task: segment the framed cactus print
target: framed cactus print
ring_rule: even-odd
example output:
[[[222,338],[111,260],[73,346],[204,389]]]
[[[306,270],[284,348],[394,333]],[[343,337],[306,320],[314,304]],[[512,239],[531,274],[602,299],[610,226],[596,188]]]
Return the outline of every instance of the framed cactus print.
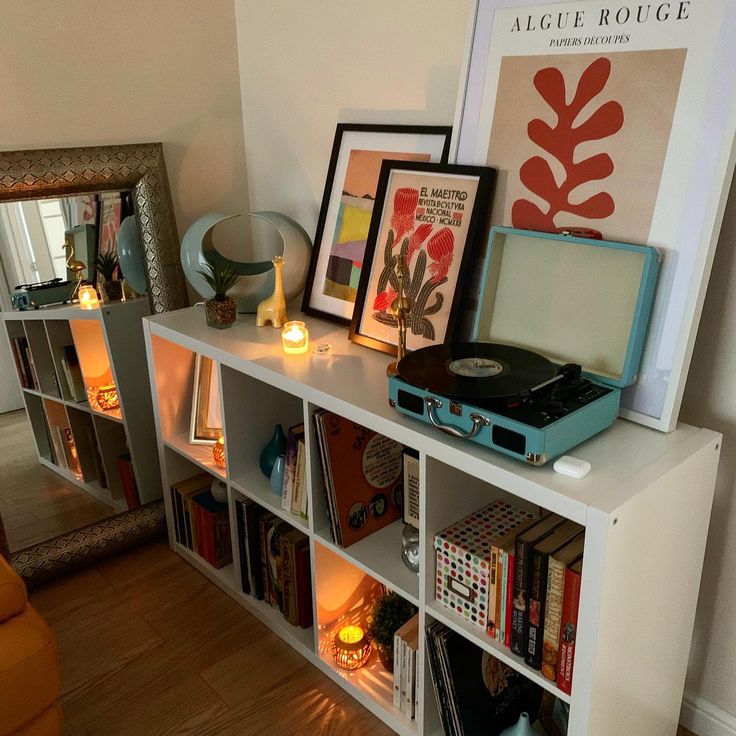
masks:
[[[348,325],[352,316],[364,257],[366,241],[376,196],[376,190],[382,162],[387,159],[426,162],[447,163],[452,129],[448,126],[421,126],[354,124],[338,124],[333,145],[322,203],[320,210],[302,306],[305,313]]]
[[[576,228],[597,230],[607,240],[648,244],[659,249],[662,259],[659,282],[638,381],[622,394],[622,416],[666,432],[675,427],[726,199],[734,168],[734,136],[736,132],[736,4],[728,0],[625,3],[615,0],[476,0],[456,111],[451,158],[458,163],[497,167],[498,179],[491,207],[490,223],[547,232]]]
[[[387,160],[383,162],[378,183],[376,202],[367,239],[364,267],[362,271],[349,336],[351,341],[396,355],[398,342],[397,319],[391,308],[399,293],[399,269],[403,266],[404,291],[402,295],[410,303],[407,321],[407,350],[413,350],[450,339],[469,295],[462,289],[484,232],[485,218],[496,171],[487,167],[460,166]]]

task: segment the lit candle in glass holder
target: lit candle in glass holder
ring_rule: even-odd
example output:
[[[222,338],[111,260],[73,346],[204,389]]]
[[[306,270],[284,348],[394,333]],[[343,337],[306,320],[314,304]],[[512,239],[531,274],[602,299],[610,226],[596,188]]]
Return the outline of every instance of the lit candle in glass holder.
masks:
[[[213,446],[213,459],[217,467],[224,469],[226,466],[225,443],[224,436],[220,436],[217,441]]]
[[[83,285],[79,287],[78,295],[80,308],[89,310],[99,308],[100,305],[96,290],[92,285]]]
[[[371,652],[371,646],[370,639],[362,627],[355,625],[348,625],[339,629],[335,635],[332,646],[332,655],[336,662],[341,668],[349,670],[357,669],[363,666],[368,662]]]
[[[282,332],[282,343],[283,349],[286,354],[299,354],[307,352],[309,341],[308,329],[303,321],[294,320],[285,323]]]

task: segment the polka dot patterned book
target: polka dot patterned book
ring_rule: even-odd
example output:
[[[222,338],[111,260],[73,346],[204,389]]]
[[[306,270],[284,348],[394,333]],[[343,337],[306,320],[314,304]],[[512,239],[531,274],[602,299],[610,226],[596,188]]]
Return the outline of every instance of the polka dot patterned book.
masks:
[[[499,552],[508,542],[538,519],[538,515],[517,508],[504,500],[497,500],[435,535],[434,542],[436,553],[436,600],[477,626],[485,630],[496,614],[497,587],[500,583],[497,573]]]

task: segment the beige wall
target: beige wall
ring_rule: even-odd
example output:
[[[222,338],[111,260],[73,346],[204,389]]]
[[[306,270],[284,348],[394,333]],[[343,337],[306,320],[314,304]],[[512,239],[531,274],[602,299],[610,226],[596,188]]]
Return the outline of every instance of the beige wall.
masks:
[[[63,2],[3,2],[0,26],[0,147],[4,150],[149,141],[162,141],[180,237],[195,218],[208,211],[247,212],[247,193],[233,0],[67,0]],[[222,226],[222,251],[236,254],[237,227]]]
[[[452,123],[470,0],[450,4],[436,0],[386,1],[326,0],[306,6],[284,0],[266,3],[255,0],[235,0],[237,17],[250,197],[254,207],[273,207],[295,216],[313,236],[336,122]],[[684,404],[682,419],[726,433],[688,685],[691,692],[736,715],[736,688],[732,685],[736,664],[736,586],[732,575],[736,567],[736,389],[736,258],[733,246],[736,235],[736,200],[728,209]]]

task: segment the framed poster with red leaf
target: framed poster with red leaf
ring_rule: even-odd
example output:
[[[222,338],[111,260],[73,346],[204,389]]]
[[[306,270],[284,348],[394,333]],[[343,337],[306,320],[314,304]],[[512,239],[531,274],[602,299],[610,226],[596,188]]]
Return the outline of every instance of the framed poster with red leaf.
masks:
[[[407,326],[407,350],[413,350],[451,339],[468,295],[463,289],[463,283],[477,254],[495,174],[492,168],[388,160],[383,162],[378,183],[376,201],[367,238],[364,267],[361,273],[349,336],[351,341],[396,355],[398,340],[398,325],[393,306],[398,296],[400,264],[404,266],[404,296],[410,304]]]
[[[727,0],[624,3],[607,0],[477,0],[468,40],[468,52],[457,107],[451,155],[458,163],[493,166],[499,170],[489,219],[492,224],[549,232],[575,228],[598,230],[606,240],[649,244],[658,248],[664,260],[638,382],[624,392],[621,415],[667,432],[675,426],[734,163],[734,135],[736,131],[736,4]]]

